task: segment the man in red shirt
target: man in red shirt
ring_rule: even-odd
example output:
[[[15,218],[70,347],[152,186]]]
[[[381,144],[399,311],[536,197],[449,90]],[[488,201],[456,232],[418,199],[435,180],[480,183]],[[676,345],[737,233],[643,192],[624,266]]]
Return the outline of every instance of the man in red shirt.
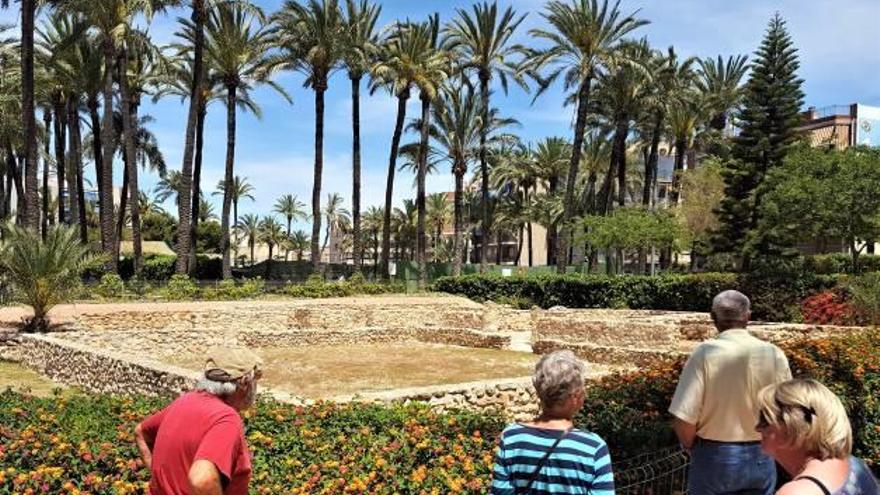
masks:
[[[151,470],[150,495],[247,495],[251,472],[251,460],[244,434],[243,424],[239,412],[252,406],[255,400],[257,383],[262,374],[260,357],[245,349],[215,349],[208,353],[203,379],[198,382],[194,391],[184,394],[164,409],[152,415],[136,427],[136,441],[145,463]]]

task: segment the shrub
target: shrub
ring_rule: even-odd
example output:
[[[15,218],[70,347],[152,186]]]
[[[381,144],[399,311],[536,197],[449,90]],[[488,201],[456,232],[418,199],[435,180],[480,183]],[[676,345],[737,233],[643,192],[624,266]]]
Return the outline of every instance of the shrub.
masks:
[[[807,297],[801,304],[801,312],[804,322],[808,323],[817,324],[849,325],[854,323],[854,314],[852,304],[845,300],[842,295],[833,291],[825,291]]]
[[[875,325],[880,324],[880,272],[874,272],[852,279],[849,286],[852,293],[852,302],[854,309],[858,316],[863,322]]]
[[[817,274],[835,274],[844,273],[851,274],[855,272],[852,262],[852,255],[844,253],[834,253],[819,255],[809,256],[805,258],[804,263],[807,270]],[[860,255],[859,259],[860,272],[865,272],[880,271],[880,255]]]
[[[25,331],[46,331],[49,324],[46,315],[53,306],[66,300],[81,284],[81,276],[85,269],[96,263],[97,259],[89,254],[88,247],[80,243],[77,230],[69,227],[59,226],[49,229],[44,241],[39,233],[23,227],[8,225],[4,229],[4,243],[0,257],[0,268],[23,303],[33,307],[34,317],[25,323]]]
[[[102,298],[111,299],[115,299],[124,298],[126,295],[126,289],[123,280],[117,273],[111,272],[103,275],[98,284],[94,287],[94,292]]]
[[[196,298],[199,294],[199,288],[188,276],[181,274],[175,274],[163,289],[162,293],[165,298],[171,300],[188,300]]]
[[[144,278],[132,277],[134,278],[129,279],[126,285],[128,290],[139,297],[144,297],[151,291],[152,287]]]
[[[495,441],[503,425],[497,416],[461,412],[446,414],[435,413],[423,406],[342,405],[324,403],[306,407],[282,404],[260,399],[255,410],[244,413],[246,432],[253,459],[252,493],[361,493],[380,494],[413,493],[488,494]],[[0,393],[0,466],[0,493],[145,493],[150,474],[138,456],[133,433],[136,423],[168,402],[162,399],[127,399],[98,396],[57,397],[38,399],[8,391]]]
[[[174,275],[175,271],[176,256],[162,255],[155,255],[145,258],[141,274],[144,279],[154,281],[163,281],[168,280]]]

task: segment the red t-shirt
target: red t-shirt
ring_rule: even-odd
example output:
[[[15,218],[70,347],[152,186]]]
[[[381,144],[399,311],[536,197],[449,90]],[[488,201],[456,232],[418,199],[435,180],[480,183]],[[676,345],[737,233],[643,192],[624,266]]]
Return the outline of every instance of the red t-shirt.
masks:
[[[147,418],[141,425],[146,439],[154,439],[152,447],[152,474],[150,486],[150,495],[189,495],[188,473],[192,463],[198,460],[207,460],[213,463],[224,478],[224,494],[229,495],[246,495],[251,473],[251,461],[244,434],[243,423],[237,411],[215,396],[204,392],[197,391],[184,394],[164,409]]]

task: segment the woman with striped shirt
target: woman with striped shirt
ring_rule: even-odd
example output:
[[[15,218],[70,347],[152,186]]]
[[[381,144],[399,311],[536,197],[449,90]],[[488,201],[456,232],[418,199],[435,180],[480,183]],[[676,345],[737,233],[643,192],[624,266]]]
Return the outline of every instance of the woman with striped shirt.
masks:
[[[495,461],[492,489],[492,495],[544,495],[569,494],[614,495],[614,485],[610,455],[606,444],[598,435],[574,427],[573,418],[584,405],[584,366],[571,351],[558,351],[544,356],[536,366],[533,383],[541,404],[541,413],[533,422],[511,424],[502,433]]]

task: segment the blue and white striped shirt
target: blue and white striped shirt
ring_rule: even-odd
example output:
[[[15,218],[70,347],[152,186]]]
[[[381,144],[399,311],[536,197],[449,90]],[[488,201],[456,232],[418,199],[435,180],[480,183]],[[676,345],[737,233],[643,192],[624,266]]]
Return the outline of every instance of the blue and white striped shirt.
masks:
[[[604,440],[594,433],[574,429],[559,443],[544,465],[532,484],[529,495],[581,494],[597,495],[614,495],[614,485],[610,454]],[[523,489],[542,458],[564,431],[539,428],[512,423],[502,433],[493,471],[492,495],[512,495],[516,493],[515,489]]]

